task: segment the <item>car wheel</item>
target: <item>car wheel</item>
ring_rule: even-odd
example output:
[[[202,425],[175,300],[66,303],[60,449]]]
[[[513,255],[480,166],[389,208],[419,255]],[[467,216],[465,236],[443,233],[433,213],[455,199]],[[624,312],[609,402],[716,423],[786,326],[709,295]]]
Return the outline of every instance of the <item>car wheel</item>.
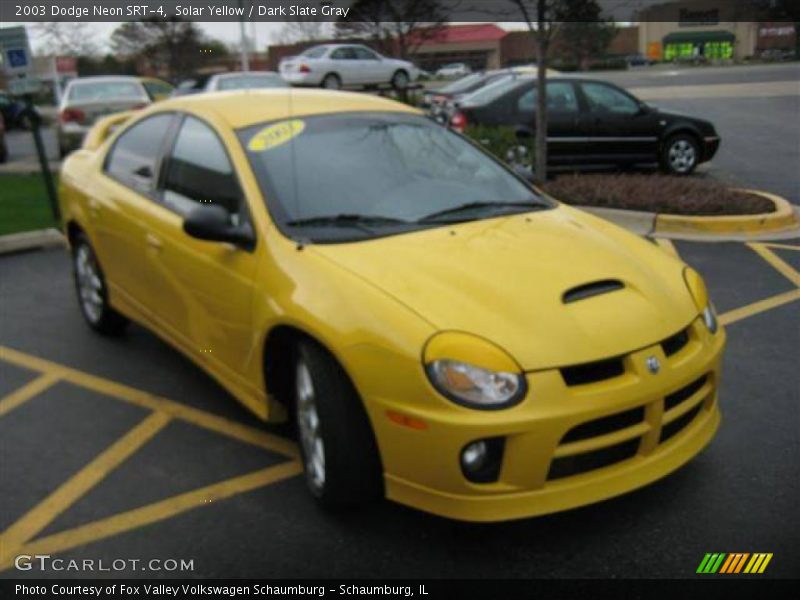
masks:
[[[691,136],[687,134],[681,134],[671,137],[666,143],[662,152],[661,162],[663,170],[670,174],[681,175],[687,175],[693,172],[698,163],[699,155],[699,147],[695,139]]]
[[[105,335],[119,335],[123,333],[129,322],[127,318],[114,310],[109,303],[105,278],[92,248],[85,235],[79,234],[75,239],[73,245],[73,259],[74,275],[79,304],[83,315],[89,326],[98,332]]]
[[[331,73],[326,75],[322,81],[321,86],[325,89],[334,90],[338,90],[342,88],[342,83],[340,77],[333,73]]]
[[[396,90],[404,90],[408,88],[409,82],[409,76],[405,71],[399,70],[393,76],[391,82],[392,87]]]
[[[340,366],[324,349],[310,342],[304,342],[299,345],[295,365],[294,411],[307,485],[313,496],[324,508],[337,508],[360,505],[383,495],[382,471],[377,447],[369,420],[357,392]]]

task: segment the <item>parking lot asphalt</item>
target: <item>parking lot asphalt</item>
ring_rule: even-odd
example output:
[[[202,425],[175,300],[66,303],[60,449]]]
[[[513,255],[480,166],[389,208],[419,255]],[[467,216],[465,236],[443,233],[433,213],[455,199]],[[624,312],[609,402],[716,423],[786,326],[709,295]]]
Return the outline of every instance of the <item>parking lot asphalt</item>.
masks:
[[[129,569],[111,574],[138,577],[432,577],[508,578],[528,577],[692,577],[705,552],[768,552],[774,555],[763,577],[800,576],[800,544],[797,537],[796,508],[800,493],[800,393],[797,352],[800,342],[800,239],[771,244],[660,242],[666,251],[675,251],[704,275],[729,336],[721,393],[722,427],[710,446],[681,470],[641,490],[602,503],[549,516],[508,523],[480,525],[448,521],[385,501],[353,513],[329,514],[318,509],[305,489],[293,444],[284,428],[262,426],[194,365],[142,328],[134,325],[123,339],[104,339],[90,332],[79,315],[65,251],[53,250],[0,257],[0,571],[0,577],[79,577],[80,572],[14,570],[13,558],[20,554],[46,554],[67,559],[192,559],[194,571],[178,573]]]

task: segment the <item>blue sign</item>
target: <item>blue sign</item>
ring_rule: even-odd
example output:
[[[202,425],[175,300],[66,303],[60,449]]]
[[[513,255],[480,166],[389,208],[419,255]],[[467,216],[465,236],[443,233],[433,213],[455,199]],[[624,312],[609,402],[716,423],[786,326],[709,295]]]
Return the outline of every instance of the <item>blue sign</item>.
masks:
[[[9,49],[7,52],[8,63],[11,68],[25,68],[28,64],[28,59],[27,52],[22,48],[18,48],[14,49]]]

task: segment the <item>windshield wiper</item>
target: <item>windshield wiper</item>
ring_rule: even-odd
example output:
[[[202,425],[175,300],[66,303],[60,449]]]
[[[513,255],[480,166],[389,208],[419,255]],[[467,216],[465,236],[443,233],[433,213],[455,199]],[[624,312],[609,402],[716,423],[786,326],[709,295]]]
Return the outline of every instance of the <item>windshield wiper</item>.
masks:
[[[421,218],[416,222],[421,223],[438,221],[443,217],[454,215],[464,212],[468,212],[475,209],[488,208],[522,208],[530,210],[537,210],[547,208],[547,204],[530,202],[470,202],[450,208],[435,212]]]
[[[411,223],[401,219],[376,215],[349,214],[343,213],[334,215],[321,215],[287,221],[285,225],[293,227],[312,226],[354,226],[365,225],[370,226],[393,225],[407,225]]]

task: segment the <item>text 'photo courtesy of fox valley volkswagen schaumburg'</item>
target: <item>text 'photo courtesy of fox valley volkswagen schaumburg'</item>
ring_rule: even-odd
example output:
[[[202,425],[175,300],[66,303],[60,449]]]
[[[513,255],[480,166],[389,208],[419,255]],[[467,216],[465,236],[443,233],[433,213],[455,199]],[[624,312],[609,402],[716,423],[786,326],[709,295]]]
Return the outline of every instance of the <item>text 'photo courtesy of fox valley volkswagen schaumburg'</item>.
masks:
[[[787,581],[800,578],[800,543],[790,520],[800,500],[797,348],[800,344],[800,4],[788,0],[0,0],[0,594],[4,598],[382,597],[440,599],[704,596],[785,598]]]

